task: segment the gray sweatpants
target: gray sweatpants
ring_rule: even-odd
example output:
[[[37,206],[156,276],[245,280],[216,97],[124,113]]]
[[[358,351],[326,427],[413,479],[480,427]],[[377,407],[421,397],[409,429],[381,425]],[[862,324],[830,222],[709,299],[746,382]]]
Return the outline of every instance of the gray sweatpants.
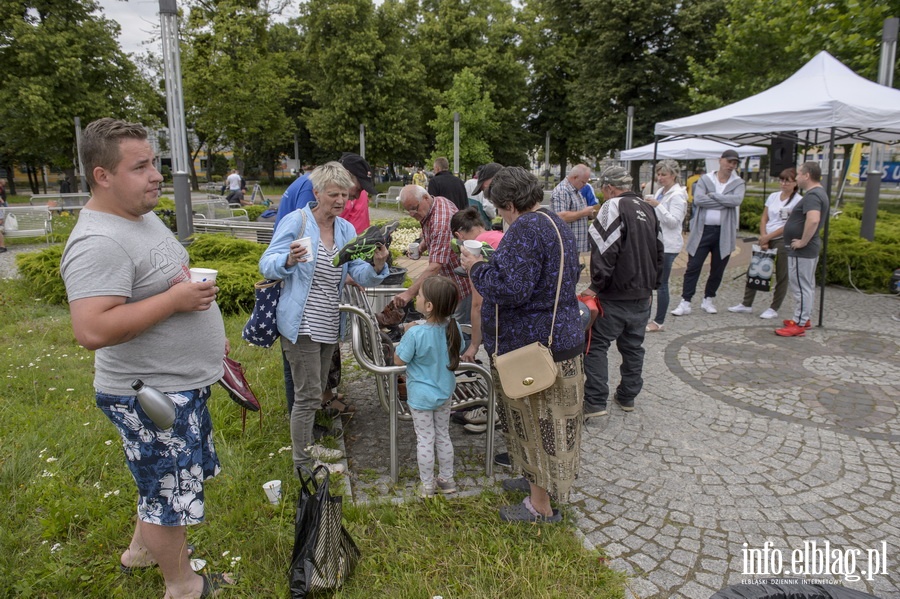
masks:
[[[801,326],[811,319],[814,305],[815,287],[815,275],[818,258],[800,258],[793,256],[788,256],[788,268],[790,289],[794,302],[794,313],[793,320]]]
[[[454,478],[454,452],[449,430],[450,408],[449,400],[433,411],[410,408],[417,440],[417,460],[420,478],[421,482],[427,485],[434,483],[434,468],[436,451],[439,468],[439,478],[449,481]]]

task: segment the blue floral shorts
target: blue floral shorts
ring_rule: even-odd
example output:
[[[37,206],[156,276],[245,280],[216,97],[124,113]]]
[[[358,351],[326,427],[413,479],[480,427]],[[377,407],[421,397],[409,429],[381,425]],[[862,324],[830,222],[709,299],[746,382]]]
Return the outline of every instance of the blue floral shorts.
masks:
[[[119,396],[96,392],[97,405],[115,425],[122,439],[125,457],[138,488],[139,497],[137,511],[140,521],[163,526],[183,526],[202,522],[205,514],[203,481],[216,475],[221,469],[214,447],[211,418],[206,404],[210,394],[210,387],[206,388],[167,394],[176,405],[176,419],[171,429],[161,430],[145,414],[134,396]]]

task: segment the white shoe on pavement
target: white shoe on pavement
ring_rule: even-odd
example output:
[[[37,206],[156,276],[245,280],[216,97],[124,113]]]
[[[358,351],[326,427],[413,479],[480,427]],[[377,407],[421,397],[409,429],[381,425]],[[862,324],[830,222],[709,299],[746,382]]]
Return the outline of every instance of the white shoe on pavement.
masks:
[[[771,308],[767,308],[760,316],[760,318],[765,319],[774,319],[778,317],[778,312]]]
[[[701,308],[706,312],[710,314],[716,314],[717,310],[713,302],[713,298],[707,298],[704,298],[701,304]]]
[[[752,313],[752,308],[741,304],[739,304],[728,308],[728,312],[739,313]]]
[[[691,313],[691,303],[683,299],[680,304],[671,313],[672,315],[679,316],[687,315]]]

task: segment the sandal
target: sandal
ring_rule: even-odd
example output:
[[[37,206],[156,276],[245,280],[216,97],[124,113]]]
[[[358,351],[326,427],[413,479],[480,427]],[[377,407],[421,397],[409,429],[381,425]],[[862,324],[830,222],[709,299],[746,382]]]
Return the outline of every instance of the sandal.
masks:
[[[141,571],[155,567],[159,564],[154,563],[146,566],[126,566],[120,562],[119,566],[121,574],[130,576],[136,574]],[[194,554],[196,547],[192,544],[187,544],[187,554],[189,558]]]
[[[555,523],[562,521],[562,517],[559,510],[554,509],[551,516],[546,516],[542,515],[535,510],[531,504],[530,497],[526,497],[522,503],[499,508],[499,513],[501,521],[510,522]]]
[[[220,588],[227,588],[235,585],[234,581],[228,579],[226,574],[222,573],[212,573],[208,574],[202,575],[203,581],[203,588],[200,597],[202,599],[214,596]]]
[[[650,321],[647,325],[645,330],[648,332],[663,332],[665,329],[664,325],[659,324],[654,321]]]
[[[337,414],[342,415],[355,412],[357,407],[344,402],[345,396],[342,394],[337,394],[334,398],[322,404],[322,408],[328,410],[332,409],[337,411]]]

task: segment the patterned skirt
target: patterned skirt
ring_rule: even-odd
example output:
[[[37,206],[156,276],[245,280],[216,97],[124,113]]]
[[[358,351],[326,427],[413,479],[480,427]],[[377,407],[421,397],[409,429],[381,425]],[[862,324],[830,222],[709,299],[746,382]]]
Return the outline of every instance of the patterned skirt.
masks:
[[[492,368],[492,374],[497,384],[498,405],[497,409],[500,426],[504,436],[514,471],[519,471],[532,483],[546,490],[555,501],[567,502],[570,490],[576,478],[580,462],[580,451],[583,416],[582,408],[584,391],[583,356],[571,359],[557,362],[558,372],[554,385],[544,391],[518,399],[508,398],[503,392],[496,370]]]

